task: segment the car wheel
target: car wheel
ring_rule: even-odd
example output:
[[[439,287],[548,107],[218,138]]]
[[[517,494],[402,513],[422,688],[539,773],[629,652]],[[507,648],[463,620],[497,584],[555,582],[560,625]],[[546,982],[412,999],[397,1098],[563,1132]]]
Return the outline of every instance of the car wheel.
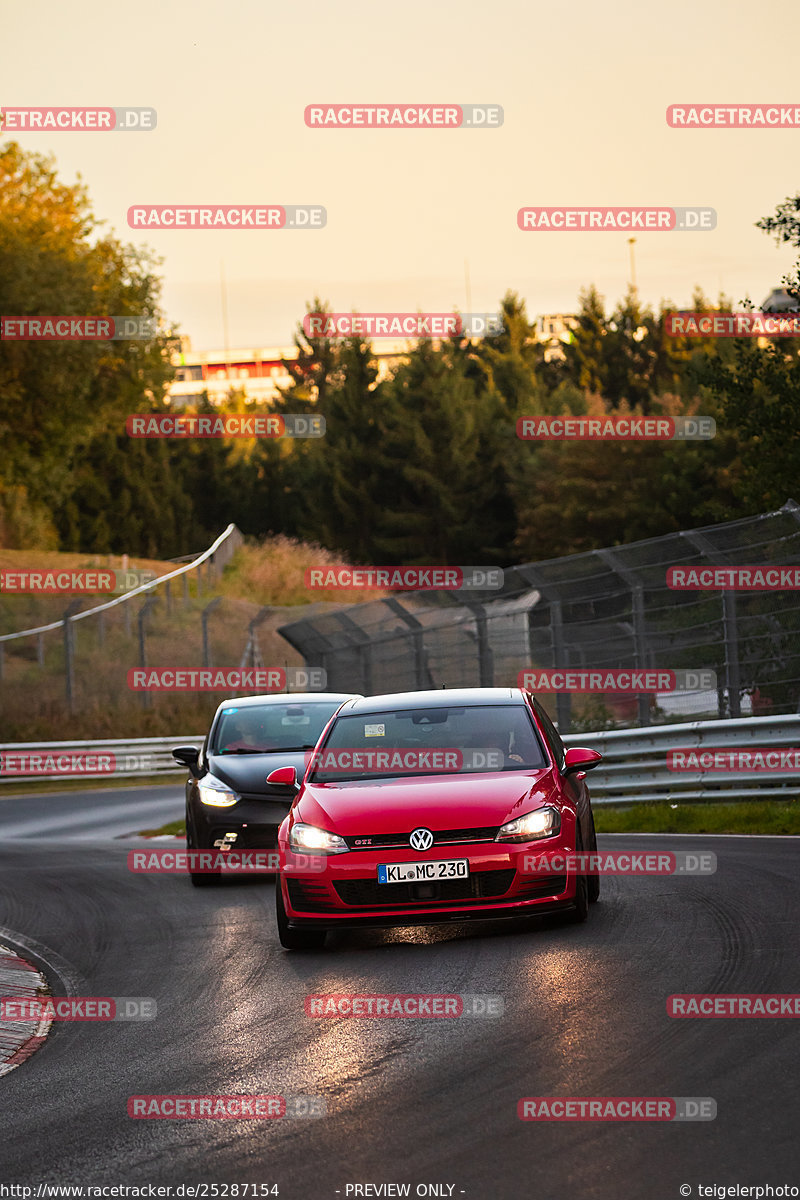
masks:
[[[221,869],[210,872],[190,872],[190,879],[193,886],[200,888],[217,886],[221,881],[222,876]],[[196,846],[187,812],[186,828],[187,850],[197,850],[204,848]]]
[[[324,945],[326,934],[324,930],[298,930],[289,927],[287,915],[285,909],[280,878],[276,879],[276,915],[279,939],[282,946],[287,949],[294,950],[306,950],[321,949]]]
[[[569,910],[566,918],[568,923],[582,923],[587,919],[589,910],[589,883],[590,877],[585,874],[579,874],[576,879],[576,890],[573,908]],[[576,853],[579,854],[583,851],[579,828],[576,837]]]
[[[599,874],[591,874],[588,879],[588,897],[589,903],[595,903],[599,900],[600,886]],[[590,853],[597,853],[597,842],[593,815],[590,814],[591,824],[591,838]]]

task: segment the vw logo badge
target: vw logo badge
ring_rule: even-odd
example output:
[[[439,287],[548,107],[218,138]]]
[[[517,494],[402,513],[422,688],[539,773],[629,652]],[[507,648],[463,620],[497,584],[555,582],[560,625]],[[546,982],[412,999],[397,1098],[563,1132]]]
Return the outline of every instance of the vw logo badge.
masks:
[[[428,850],[432,847],[434,839],[433,833],[429,830],[425,828],[416,828],[410,835],[409,839],[411,847],[420,852]]]

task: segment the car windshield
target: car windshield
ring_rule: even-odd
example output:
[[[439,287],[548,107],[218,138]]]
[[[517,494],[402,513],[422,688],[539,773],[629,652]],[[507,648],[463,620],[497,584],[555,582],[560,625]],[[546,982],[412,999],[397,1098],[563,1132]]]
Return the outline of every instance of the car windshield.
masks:
[[[339,705],[340,701],[287,703],[239,706],[234,703],[223,709],[215,730],[209,752],[216,755],[265,753],[311,749],[315,745],[328,720]]]
[[[340,782],[365,778],[534,769],[542,769],[548,765],[541,745],[527,711],[519,705],[477,705],[470,706],[405,709],[341,716],[332,727],[324,745],[316,753],[309,778],[316,782]]]

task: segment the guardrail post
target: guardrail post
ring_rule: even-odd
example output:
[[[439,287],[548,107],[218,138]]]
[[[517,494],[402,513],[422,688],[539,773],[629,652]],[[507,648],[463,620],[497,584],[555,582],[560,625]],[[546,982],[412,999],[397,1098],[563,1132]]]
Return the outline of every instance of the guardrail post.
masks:
[[[165,585],[166,612],[168,617],[170,616],[172,611],[171,590],[171,581],[167,581]]]
[[[210,668],[212,664],[210,650],[208,630],[208,618],[211,611],[221,603],[222,597],[217,597],[208,604],[203,610],[201,614],[203,655],[203,667]]]
[[[197,566],[197,594],[199,600],[202,596],[202,563]]]
[[[44,668],[45,664],[44,636],[41,633],[37,635],[37,660],[39,668]]]
[[[188,572],[186,572],[182,575],[183,595],[183,602],[184,608],[190,607],[190,600],[188,580]]]
[[[98,647],[102,647],[104,643],[105,627],[105,614],[101,612],[98,615]]]
[[[125,632],[127,636],[130,636],[132,631],[131,626],[131,605],[129,601],[123,605],[125,618]]]

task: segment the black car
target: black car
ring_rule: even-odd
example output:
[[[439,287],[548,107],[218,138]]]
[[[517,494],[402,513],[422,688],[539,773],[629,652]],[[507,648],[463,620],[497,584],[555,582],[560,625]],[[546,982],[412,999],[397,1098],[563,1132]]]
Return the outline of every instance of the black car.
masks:
[[[190,769],[186,787],[186,836],[188,850],[241,849],[274,850],[277,846],[277,832],[293,801],[294,791],[268,785],[265,778],[277,766],[293,765],[302,779],[307,757],[331,717],[345,701],[360,697],[353,694],[315,692],[239,697],[220,703],[202,748],[181,745],[171,751],[176,760]],[[220,873],[191,872],[194,886],[208,886],[219,882]]]

